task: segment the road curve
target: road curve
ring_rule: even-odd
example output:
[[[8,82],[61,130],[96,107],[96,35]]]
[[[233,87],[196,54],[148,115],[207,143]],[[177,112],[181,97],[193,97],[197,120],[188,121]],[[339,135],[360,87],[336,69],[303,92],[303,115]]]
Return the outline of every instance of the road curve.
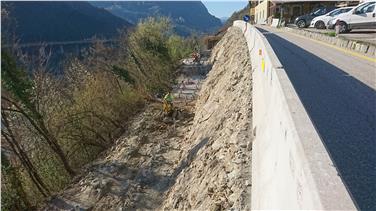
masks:
[[[376,210],[376,80],[376,63],[367,59],[328,46],[291,33],[259,25],[258,29],[262,32],[269,42],[283,66],[296,91],[337,168],[354,201],[361,210]]]

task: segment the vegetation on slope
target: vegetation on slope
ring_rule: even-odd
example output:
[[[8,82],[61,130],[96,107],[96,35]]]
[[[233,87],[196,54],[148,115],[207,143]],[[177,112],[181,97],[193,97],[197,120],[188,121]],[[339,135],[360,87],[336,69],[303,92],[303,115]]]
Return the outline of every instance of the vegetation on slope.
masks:
[[[221,20],[210,14],[204,4],[200,1],[92,1],[91,4],[104,9],[132,23],[136,24],[141,20],[148,17],[168,16],[172,21],[176,32],[181,35],[187,36],[196,33],[210,33],[218,29],[222,25]]]
[[[117,30],[126,27],[131,27],[130,23],[116,16],[105,10],[93,6],[87,2],[81,1],[74,2],[64,1],[55,2],[49,1],[15,1],[11,2],[1,2],[1,6],[9,12],[11,18],[15,20],[13,25],[8,27],[15,30],[17,37],[22,43],[37,42],[75,41],[92,38],[94,36],[108,39],[113,38],[117,35]],[[7,27],[2,19],[2,25]]]
[[[111,146],[116,138],[127,130],[125,124],[126,120],[133,116],[145,103],[148,96],[167,90],[173,81],[173,72],[181,59],[190,53],[195,42],[189,39],[185,39],[173,34],[170,20],[166,18],[155,19],[149,18],[139,23],[133,31],[119,33],[119,45],[115,48],[111,48],[99,42],[95,43],[87,53],[85,59],[81,60],[74,58],[66,62],[63,75],[57,76],[48,73],[48,55],[41,50],[40,56],[29,59],[8,49],[2,49],[2,102],[1,106],[2,116],[2,148],[3,152],[2,167],[2,210],[28,210],[37,205],[46,197],[63,189],[77,173],[82,166],[96,158],[99,153]],[[2,41],[7,40],[2,37]]]
[[[233,13],[229,19],[228,19],[224,25],[224,28],[228,28],[228,27],[232,26],[232,25],[235,20],[242,20],[244,15],[249,15],[250,7],[249,3],[246,7],[238,11]]]

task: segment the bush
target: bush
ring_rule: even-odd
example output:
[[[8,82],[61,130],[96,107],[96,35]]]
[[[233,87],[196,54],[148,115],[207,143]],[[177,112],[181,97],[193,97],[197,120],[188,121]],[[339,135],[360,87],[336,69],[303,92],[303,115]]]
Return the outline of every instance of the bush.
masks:
[[[170,36],[167,42],[168,49],[169,55],[172,61],[178,61],[183,58],[188,56],[192,53],[194,46],[187,40],[185,40],[179,36],[175,35],[171,35],[173,36]]]
[[[335,37],[336,35],[336,33],[334,32],[327,32],[327,35],[331,37]]]
[[[2,57],[2,64],[10,66],[17,71],[7,71],[2,80],[11,79],[2,83],[2,97],[7,93],[14,93],[6,97],[15,96],[17,100],[23,103],[20,107],[30,110],[31,116],[40,127],[33,127],[32,122],[28,121],[26,117],[12,111],[7,104],[2,102],[2,108],[8,108],[6,115],[10,123],[8,129],[17,133],[14,140],[24,150],[24,154],[30,161],[30,166],[18,165],[16,170],[6,171],[7,175],[17,175],[17,184],[21,184],[22,189],[12,190],[14,185],[2,186],[5,190],[3,205],[12,209],[16,206],[28,207],[41,201],[45,195],[63,189],[71,179],[72,174],[66,168],[66,163],[75,170],[96,158],[99,153],[113,145],[114,141],[125,131],[125,122],[142,108],[145,103],[145,97],[156,92],[162,92],[169,89],[174,77],[174,71],[182,58],[190,54],[193,48],[191,40],[186,40],[172,33],[171,23],[168,18],[148,18],[139,23],[133,31],[120,34],[120,44],[115,48],[110,48],[99,42],[95,43],[89,50],[85,59],[81,60],[74,58],[67,62],[63,76],[59,77],[47,73],[47,64],[29,66],[32,71],[32,76],[23,71],[9,58]],[[51,147],[44,139],[56,141],[56,146],[61,147],[63,154],[59,157],[56,149]],[[38,184],[29,174],[31,170],[43,179]],[[22,204],[10,203],[19,198],[23,199]],[[62,162],[61,156],[67,159],[67,163]],[[37,189],[38,185],[46,186],[41,189]],[[38,132],[41,127],[43,133]]]
[[[178,36],[173,34],[170,19],[161,17],[163,18],[148,18],[139,23],[133,32],[127,37],[123,37],[121,38],[128,47],[125,55],[127,63],[123,64],[122,68],[131,71],[130,75],[134,78],[142,79],[138,84],[147,92],[154,93],[168,90],[173,78],[173,73],[177,65],[179,60],[191,53],[193,49],[192,45],[186,40]]]

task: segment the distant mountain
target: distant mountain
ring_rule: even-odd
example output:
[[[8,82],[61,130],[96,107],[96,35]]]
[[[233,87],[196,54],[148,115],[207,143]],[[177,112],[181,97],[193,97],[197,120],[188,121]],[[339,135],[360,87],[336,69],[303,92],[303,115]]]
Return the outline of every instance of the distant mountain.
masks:
[[[247,6],[240,10],[233,13],[230,18],[228,18],[224,25],[224,28],[226,28],[232,25],[235,20],[242,20],[244,15],[249,15],[250,7],[249,3]]]
[[[92,1],[91,4],[97,7],[106,9],[108,11],[134,24],[143,19],[150,16],[158,17],[159,16],[166,16],[171,18],[175,26],[175,30],[182,35],[188,35],[193,32],[204,33],[209,33],[216,30],[222,26],[221,20],[210,14],[204,4],[200,1],[119,1],[115,2],[107,1]]]
[[[58,41],[73,41],[87,39],[96,36],[106,38],[114,37],[117,33],[118,29],[131,26],[130,23],[116,16],[105,10],[93,6],[87,2],[78,1],[72,2],[52,1],[40,2],[31,2],[22,1],[18,2],[1,2],[2,7],[10,12],[10,17],[15,20],[16,24],[10,27],[16,27],[16,36],[22,41],[20,43]]]
[[[221,17],[220,19],[222,23],[222,24],[226,23],[226,21],[230,18],[228,17]]]

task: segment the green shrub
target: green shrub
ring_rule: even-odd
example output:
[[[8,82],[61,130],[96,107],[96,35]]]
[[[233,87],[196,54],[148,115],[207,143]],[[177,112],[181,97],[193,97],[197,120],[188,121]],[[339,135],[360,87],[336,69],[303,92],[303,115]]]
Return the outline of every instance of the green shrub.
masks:
[[[335,37],[336,35],[336,33],[334,32],[327,32],[327,35],[331,37]]]
[[[113,49],[98,42],[94,44],[83,60],[73,59],[67,62],[65,73],[62,77],[56,77],[40,70],[34,70],[32,77],[17,69],[15,64],[6,54],[2,54],[2,67],[12,67],[16,71],[7,71],[3,73],[2,87],[12,91],[17,100],[23,102],[23,106],[38,120],[38,124],[46,127],[44,132],[60,146],[70,166],[75,170],[96,158],[99,153],[113,145],[114,141],[125,131],[125,122],[143,107],[145,103],[145,97],[156,92],[166,92],[174,81],[174,72],[180,60],[192,52],[194,42],[173,34],[170,19],[161,17],[145,19],[137,25],[133,31],[121,34],[119,47]],[[10,118],[12,129],[17,132],[17,141],[25,150],[28,157],[50,192],[55,192],[64,188],[69,182],[71,178],[61,160],[44,140],[41,134],[36,131],[24,118],[17,113],[12,113]],[[5,209],[14,210],[15,206],[29,207],[28,201],[33,205],[43,200],[43,191],[39,192],[29,175],[28,169],[21,166],[13,171],[20,181],[15,181],[22,188],[16,190],[9,186],[2,186],[8,192],[3,195],[2,205]],[[3,172],[7,174],[6,179],[16,177],[9,177],[11,171]],[[22,204],[12,203],[23,198]]]

